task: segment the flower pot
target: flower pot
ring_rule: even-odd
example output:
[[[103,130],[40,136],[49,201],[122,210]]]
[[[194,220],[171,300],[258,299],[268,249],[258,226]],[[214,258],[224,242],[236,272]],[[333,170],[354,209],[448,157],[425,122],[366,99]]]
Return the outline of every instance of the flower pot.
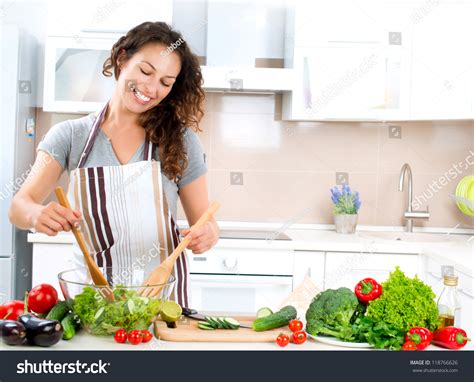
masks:
[[[358,214],[341,214],[333,216],[335,217],[335,223],[336,231],[337,233],[348,234],[352,234],[355,232],[357,224]]]

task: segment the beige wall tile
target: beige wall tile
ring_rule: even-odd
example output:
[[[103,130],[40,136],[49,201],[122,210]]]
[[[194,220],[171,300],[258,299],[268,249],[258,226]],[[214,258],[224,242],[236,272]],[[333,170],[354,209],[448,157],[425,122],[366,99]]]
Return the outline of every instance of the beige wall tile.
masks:
[[[466,157],[473,148],[472,139],[474,124],[469,122],[438,121],[440,122],[415,122],[402,124],[402,139],[388,139],[388,129],[384,129],[381,135],[380,154],[380,171],[385,172],[394,172],[399,171],[403,163],[409,163],[414,173],[429,172],[435,173],[448,171],[452,164],[464,161]]]
[[[229,172],[221,170],[211,170],[211,199],[220,201],[222,206],[218,217],[223,220],[256,221],[287,223],[315,223],[333,224],[332,206],[329,189],[334,185],[334,175],[329,173],[307,173],[255,171],[244,172],[244,186],[231,186]],[[375,224],[374,207],[367,201],[375,199],[375,190],[372,184],[373,180],[372,176],[364,174],[352,174],[352,184],[361,194],[363,201],[359,222],[363,224]]]
[[[301,123],[274,121],[273,115],[257,114],[240,114],[212,113],[212,136],[211,161],[213,169],[235,169],[279,171],[340,171],[376,173],[377,168],[379,129],[377,124],[339,124]]]
[[[214,98],[211,112],[230,113],[261,114],[269,114],[273,115],[275,104],[274,100],[275,96],[273,95],[261,94],[247,95],[249,94],[221,93],[213,93]]]

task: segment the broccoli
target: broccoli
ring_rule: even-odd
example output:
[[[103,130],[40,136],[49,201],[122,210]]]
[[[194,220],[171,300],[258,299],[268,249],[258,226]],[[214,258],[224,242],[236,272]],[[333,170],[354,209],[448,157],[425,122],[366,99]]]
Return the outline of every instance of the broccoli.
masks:
[[[320,334],[333,336],[345,341],[352,341],[356,338],[353,330],[351,320],[355,312],[360,309],[358,300],[355,294],[348,288],[343,287],[338,289],[329,289],[322,292],[315,296],[306,313],[306,317],[307,325],[306,329],[309,334],[316,335]]]

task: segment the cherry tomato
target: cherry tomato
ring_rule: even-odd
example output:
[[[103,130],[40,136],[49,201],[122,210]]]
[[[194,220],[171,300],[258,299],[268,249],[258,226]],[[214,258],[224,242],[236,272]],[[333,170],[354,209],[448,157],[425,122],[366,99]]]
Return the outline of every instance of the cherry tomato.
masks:
[[[127,340],[127,333],[124,329],[120,329],[115,332],[114,338],[117,343],[125,343]]]
[[[410,341],[406,341],[403,345],[402,348],[403,351],[416,351],[416,344],[414,342]]]
[[[143,339],[143,335],[141,331],[139,330],[132,330],[128,335],[128,337],[127,338],[130,343],[134,345],[138,345],[138,344],[142,343]]]
[[[282,333],[277,337],[276,342],[280,347],[284,347],[288,345],[289,341],[289,336],[285,334]]]
[[[20,315],[24,314],[24,302],[19,300],[13,300],[7,302],[0,306],[0,319],[5,319],[12,320],[16,321]]]
[[[301,331],[303,328],[303,323],[299,320],[291,320],[289,323],[289,328],[292,332]]]
[[[47,314],[51,309],[58,301],[58,296],[57,292],[54,287],[48,284],[40,284],[32,289],[28,295],[28,309],[38,314]]]
[[[153,339],[153,335],[150,331],[146,330],[142,330],[142,335],[143,337],[142,342],[145,343],[149,342]]]
[[[299,331],[295,331],[292,335],[292,342],[296,344],[303,344],[305,341],[306,343],[307,336],[305,332],[301,330]]]

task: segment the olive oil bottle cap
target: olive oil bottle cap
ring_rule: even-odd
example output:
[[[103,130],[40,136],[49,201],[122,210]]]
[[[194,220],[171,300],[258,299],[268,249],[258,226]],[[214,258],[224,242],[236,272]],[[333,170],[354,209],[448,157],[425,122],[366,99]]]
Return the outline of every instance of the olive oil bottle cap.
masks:
[[[457,286],[458,284],[458,277],[453,275],[445,275],[444,278],[444,284],[448,286]]]

